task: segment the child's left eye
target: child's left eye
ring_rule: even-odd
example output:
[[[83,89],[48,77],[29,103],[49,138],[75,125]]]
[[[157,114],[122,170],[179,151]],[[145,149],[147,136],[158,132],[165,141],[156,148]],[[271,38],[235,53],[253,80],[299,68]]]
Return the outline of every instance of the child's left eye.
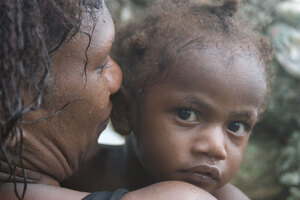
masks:
[[[248,126],[245,124],[241,122],[231,122],[227,127],[228,130],[234,134],[238,136],[242,136],[247,134],[248,132]]]
[[[185,108],[181,109],[180,108],[177,112],[177,116],[182,120],[189,122],[193,122],[197,120],[197,118],[196,114],[193,110]]]

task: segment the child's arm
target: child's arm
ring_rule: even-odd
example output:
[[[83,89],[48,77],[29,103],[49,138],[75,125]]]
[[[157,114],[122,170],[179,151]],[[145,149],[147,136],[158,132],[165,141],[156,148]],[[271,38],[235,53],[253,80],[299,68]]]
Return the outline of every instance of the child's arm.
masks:
[[[243,192],[236,187],[231,184],[226,184],[226,185],[214,192],[213,195],[219,200],[250,200]]]

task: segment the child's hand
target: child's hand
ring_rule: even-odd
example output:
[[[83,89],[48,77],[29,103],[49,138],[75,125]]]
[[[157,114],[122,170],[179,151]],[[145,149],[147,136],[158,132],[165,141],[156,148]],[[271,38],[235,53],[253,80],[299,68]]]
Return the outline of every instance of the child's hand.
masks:
[[[141,200],[139,199],[148,200],[171,200],[169,199],[176,200],[215,200],[217,199],[204,190],[201,189],[195,186],[188,183],[177,181],[165,181],[167,182],[162,182],[154,184],[150,186],[128,193],[121,198],[121,200]]]

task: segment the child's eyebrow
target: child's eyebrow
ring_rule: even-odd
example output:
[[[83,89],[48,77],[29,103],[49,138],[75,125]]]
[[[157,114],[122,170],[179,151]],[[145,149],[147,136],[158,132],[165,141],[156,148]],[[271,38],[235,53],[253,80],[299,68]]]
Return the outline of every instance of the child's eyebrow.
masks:
[[[192,96],[187,96],[183,98],[182,97],[181,102],[184,102],[195,105],[200,108],[203,108],[208,110],[212,110],[216,109],[215,107],[206,100],[203,98]],[[251,121],[256,121],[258,116],[258,114],[257,110],[251,109],[245,109],[243,110],[233,111],[229,114],[234,118],[242,119],[240,118]]]
[[[184,102],[195,105],[200,108],[212,109],[215,107],[212,105],[203,98],[201,98],[193,96],[186,96],[180,100],[182,101],[180,102]]]
[[[238,118],[243,118],[248,120],[255,121],[257,120],[257,115],[258,117],[257,111],[247,110],[243,110],[241,111],[236,111],[232,113],[232,116]]]

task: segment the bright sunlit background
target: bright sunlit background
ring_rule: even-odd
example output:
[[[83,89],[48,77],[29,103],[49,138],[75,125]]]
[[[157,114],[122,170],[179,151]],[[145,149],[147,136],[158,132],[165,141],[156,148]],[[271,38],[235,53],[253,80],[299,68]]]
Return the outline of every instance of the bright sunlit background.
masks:
[[[106,129],[102,132],[98,140],[98,143],[105,144],[115,145],[119,145],[124,144],[125,141],[123,137],[115,132],[112,127],[111,123],[110,122]]]

